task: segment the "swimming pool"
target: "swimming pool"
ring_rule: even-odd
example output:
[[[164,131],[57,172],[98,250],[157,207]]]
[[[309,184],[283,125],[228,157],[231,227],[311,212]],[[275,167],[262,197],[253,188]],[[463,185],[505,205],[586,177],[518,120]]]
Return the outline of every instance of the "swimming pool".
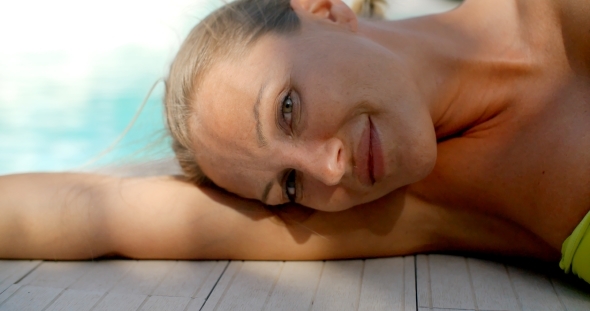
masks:
[[[68,0],[43,1],[39,0],[0,3],[0,101],[0,174],[33,171],[56,171],[78,169],[94,158],[94,166],[165,157],[171,155],[164,134],[164,126],[161,103],[163,84],[158,85],[135,125],[116,148],[95,160],[98,155],[111,145],[128,125],[152,85],[166,74],[167,68],[183,38],[197,21],[222,3],[218,0],[106,0],[99,3]]]
[[[19,76],[14,75],[0,87],[0,174],[29,171],[45,171],[66,170],[79,168],[111,145],[127,126],[153,83],[164,74],[157,68],[144,65],[159,58],[128,47],[111,52],[105,56],[104,62],[99,62],[87,73],[77,79],[63,78],[53,75],[54,71],[62,73],[69,64],[59,63],[59,56],[52,55],[49,62],[54,70],[47,69],[45,64],[37,64],[34,72],[27,72]],[[99,159],[98,163],[106,164],[116,159],[143,157],[137,153],[148,149],[154,144],[158,133],[162,133],[164,128],[162,117],[161,99],[163,90],[161,84],[153,93],[135,125],[116,148]],[[150,148],[154,157],[155,148]],[[167,156],[165,151],[158,156]],[[35,57],[27,56],[29,61]],[[159,150],[167,150],[161,146]]]
[[[133,128],[112,151],[97,157],[115,141],[127,126],[154,82],[166,75],[167,68],[183,38],[198,20],[223,3],[219,0],[106,0],[99,3],[69,0],[57,0],[51,1],[29,0],[0,3],[0,69],[0,174],[33,171],[55,171],[79,169],[92,160],[93,166],[119,164],[167,157],[171,155],[165,135],[161,103],[163,84],[158,85]],[[398,18],[443,11],[455,7],[460,2],[447,0],[390,0],[389,17]]]

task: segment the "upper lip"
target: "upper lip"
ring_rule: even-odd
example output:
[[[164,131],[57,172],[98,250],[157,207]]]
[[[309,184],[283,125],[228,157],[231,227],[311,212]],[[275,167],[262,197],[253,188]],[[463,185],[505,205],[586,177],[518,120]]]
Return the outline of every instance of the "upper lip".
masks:
[[[372,133],[373,129],[373,125],[371,120],[369,116],[369,127],[370,131],[369,140],[369,150],[368,169],[372,184],[376,183],[375,182],[374,171],[374,165],[373,144],[373,137]]]
[[[373,157],[372,152],[371,131],[372,123],[369,116],[367,124],[364,129],[361,135],[360,141],[356,150],[355,165],[354,170],[360,182],[365,185],[370,186],[375,182],[373,174]]]

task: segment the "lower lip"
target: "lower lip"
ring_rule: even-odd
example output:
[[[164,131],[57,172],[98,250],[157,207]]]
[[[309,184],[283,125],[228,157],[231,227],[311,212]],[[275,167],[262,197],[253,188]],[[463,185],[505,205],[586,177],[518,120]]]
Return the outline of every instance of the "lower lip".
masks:
[[[382,179],[384,175],[384,166],[383,153],[380,138],[379,140],[379,135],[372,121],[369,117],[370,127],[370,149],[369,166],[371,173],[371,178],[374,183]]]

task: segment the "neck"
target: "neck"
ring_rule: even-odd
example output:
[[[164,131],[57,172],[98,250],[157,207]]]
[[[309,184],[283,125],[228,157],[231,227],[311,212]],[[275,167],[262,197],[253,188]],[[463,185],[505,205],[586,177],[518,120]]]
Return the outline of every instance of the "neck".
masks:
[[[443,139],[463,131],[492,117],[517,98],[522,90],[518,88],[528,78],[532,68],[523,40],[518,37],[516,9],[495,4],[492,8],[488,7],[489,1],[477,0],[480,2],[467,2],[459,8],[448,13],[399,21],[359,21],[359,32],[380,44],[395,54],[396,58],[414,81],[424,103],[430,112],[438,139]]]

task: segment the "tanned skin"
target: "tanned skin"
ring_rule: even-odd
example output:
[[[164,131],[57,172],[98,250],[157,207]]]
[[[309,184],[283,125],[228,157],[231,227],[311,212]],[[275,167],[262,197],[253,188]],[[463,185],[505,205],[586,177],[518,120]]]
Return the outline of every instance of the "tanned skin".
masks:
[[[262,259],[305,260],[389,256],[436,251],[458,251],[559,260],[562,243],[590,209],[590,47],[590,3],[586,1],[470,0],[456,10],[442,15],[395,22],[396,26],[417,34],[424,49],[437,48],[443,55],[460,61],[442,96],[451,105],[443,106],[434,121],[438,142],[437,162],[433,170],[424,180],[398,189],[378,200],[340,212],[321,212],[294,205],[270,207],[256,201],[242,199],[220,189],[197,187],[176,177],[126,178],[88,174],[19,174],[0,177],[0,258],[83,259],[117,255],[133,258],[208,259]],[[455,35],[463,39],[462,54],[455,54],[438,38]],[[434,61],[422,65],[434,67],[444,67],[445,62]]]

